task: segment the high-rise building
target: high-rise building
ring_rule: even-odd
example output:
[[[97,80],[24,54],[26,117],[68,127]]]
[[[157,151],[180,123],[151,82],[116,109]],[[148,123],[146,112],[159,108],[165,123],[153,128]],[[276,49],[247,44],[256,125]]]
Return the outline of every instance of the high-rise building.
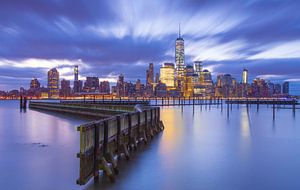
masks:
[[[246,69],[243,70],[242,79],[242,83],[244,84],[248,84],[248,70]]]
[[[165,85],[168,87],[174,87],[175,85],[175,71],[174,64],[172,63],[165,63],[161,66],[160,71],[160,79],[161,83],[167,84]]]
[[[282,93],[288,95],[289,95],[289,82],[284,82],[282,86]]]
[[[35,78],[31,80],[30,87],[31,90],[36,90],[40,88],[40,82]]]
[[[179,27],[179,35],[175,42],[175,56],[176,72],[177,77],[180,78],[184,76],[185,61],[184,46],[184,40],[181,36],[180,29],[180,25]]]
[[[147,84],[150,84],[154,83],[154,67],[153,63],[150,63],[149,66],[149,68],[146,72],[146,80]]]
[[[100,93],[105,94],[109,94],[110,92],[110,85],[108,81],[104,81],[100,82]]]
[[[79,73],[78,66],[75,66],[74,69],[74,81],[78,81],[78,75]]]
[[[63,79],[62,81],[61,79],[61,85],[60,96],[61,96],[65,97],[70,96],[71,92],[70,81],[68,80]]]
[[[116,92],[117,96],[121,97],[124,96],[125,96],[125,86],[124,77],[122,73],[120,76],[119,74],[119,76],[116,87]]]
[[[99,78],[97,77],[86,77],[86,80],[84,84],[83,91],[88,92],[99,92]]]
[[[199,77],[202,71],[202,62],[200,61],[194,61],[193,70],[194,68],[194,73],[198,75]]]
[[[268,87],[266,81],[264,79],[256,78],[255,80],[254,78],[252,85],[251,83],[252,91],[252,96],[255,97],[267,97],[269,93]]]
[[[83,82],[79,80],[78,75],[79,77],[79,71],[78,66],[75,66],[74,69],[74,78],[73,89],[74,93],[78,93],[82,92],[83,84]]]
[[[56,68],[53,68],[48,71],[48,84],[49,94],[49,98],[58,98],[59,96],[59,73]]]
[[[82,92],[83,86],[83,82],[80,80],[76,80],[78,81],[74,81],[74,84],[73,89],[74,93],[78,93]]]
[[[275,84],[274,89],[274,94],[281,94],[282,93],[281,89],[282,90],[281,84]]]
[[[156,85],[158,82],[159,84],[159,73],[156,73],[155,80]]]

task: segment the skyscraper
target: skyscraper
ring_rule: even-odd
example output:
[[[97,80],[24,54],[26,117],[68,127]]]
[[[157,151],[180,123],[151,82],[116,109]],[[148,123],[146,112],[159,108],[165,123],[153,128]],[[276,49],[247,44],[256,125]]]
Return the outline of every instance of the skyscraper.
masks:
[[[30,89],[35,90],[39,89],[40,87],[40,83],[35,77],[33,80],[32,78],[30,85]]]
[[[70,96],[71,92],[70,81],[68,80],[63,79],[62,81],[61,79],[61,86],[60,95],[64,97]]]
[[[116,91],[118,97],[121,97],[125,95],[125,87],[124,76],[122,73],[121,76],[120,74],[117,82],[116,89],[117,93]]]
[[[78,66],[75,66],[74,69],[74,80],[73,89],[74,93],[79,93],[81,92],[83,87],[81,86],[83,86],[83,82],[77,79],[80,79],[78,78],[79,72]]]
[[[59,73],[56,68],[53,68],[48,71],[48,84],[49,94],[49,98],[58,98],[59,96]]]
[[[161,83],[167,84],[165,85],[168,87],[173,87],[175,86],[174,81],[175,83],[175,71],[174,64],[172,63],[164,63],[160,69],[160,79]]]
[[[243,70],[242,79],[242,83],[244,84],[248,84],[248,70],[246,69]]]
[[[289,95],[289,82],[284,82],[282,86],[282,93],[288,95]]]
[[[155,83],[159,83],[159,73],[156,73],[155,79]]]
[[[185,61],[184,48],[184,40],[181,36],[180,29],[180,24],[179,26],[179,35],[177,39],[176,38],[175,47],[175,56],[176,72],[177,77],[180,78],[184,76]]]
[[[194,73],[198,75],[200,78],[200,75],[202,71],[202,62],[200,61],[194,61],[194,66],[193,64],[194,69]]]
[[[146,73],[146,78],[147,84],[152,84],[154,81],[154,67],[153,63],[150,63],[149,66],[149,68]]]
[[[105,94],[109,94],[110,92],[110,85],[108,81],[104,81],[100,82],[100,93]]]
[[[78,77],[79,71],[78,70],[78,66],[75,66],[74,69],[74,81],[78,81]]]

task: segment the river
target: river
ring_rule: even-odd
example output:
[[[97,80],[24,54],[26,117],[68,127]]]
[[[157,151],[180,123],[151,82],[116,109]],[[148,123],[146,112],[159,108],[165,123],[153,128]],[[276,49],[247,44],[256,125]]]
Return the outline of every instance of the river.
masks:
[[[220,107],[197,106],[173,107],[162,107],[161,116],[165,126],[165,130],[153,139],[150,143],[134,154],[131,160],[122,162],[119,176],[114,184],[109,183],[106,179],[101,179],[98,185],[94,185],[92,181],[84,186],[75,185],[79,174],[79,161],[76,157],[79,147],[79,134],[75,127],[90,120],[89,119],[73,116],[27,109],[25,113],[19,110],[18,101],[0,101],[0,189],[25,190],[38,190],[99,189],[171,189],[226,189],[230,190],[241,189],[300,189],[300,148],[300,110],[294,116],[291,109],[277,109],[274,121],[272,115],[272,109],[262,105],[257,112],[256,105],[249,108],[234,105],[228,116],[226,107],[221,111]]]

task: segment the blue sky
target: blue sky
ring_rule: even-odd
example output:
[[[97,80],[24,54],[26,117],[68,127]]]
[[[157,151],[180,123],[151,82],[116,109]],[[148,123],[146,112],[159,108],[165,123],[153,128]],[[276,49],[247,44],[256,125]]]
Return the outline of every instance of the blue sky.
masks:
[[[129,0],[63,0],[0,0],[0,90],[7,90],[23,86],[27,88],[31,79],[35,76],[46,86],[46,71],[52,67],[58,67],[62,78],[73,79],[73,65],[79,65],[81,78],[88,76],[96,76],[114,82],[119,73],[123,73],[127,81],[134,81],[138,78],[144,80],[146,68],[149,62],[153,62],[157,71],[162,62],[174,62],[174,46],[175,40],[178,35],[178,23],[181,23],[181,30],[185,43],[186,63],[190,64],[195,60],[204,60],[204,67],[212,71],[214,76],[220,73],[230,73],[240,80],[242,71],[244,67],[248,68],[251,78],[259,77],[277,82],[288,81],[300,81],[300,1],[284,0],[245,1],[209,0],[141,0],[137,1]]]

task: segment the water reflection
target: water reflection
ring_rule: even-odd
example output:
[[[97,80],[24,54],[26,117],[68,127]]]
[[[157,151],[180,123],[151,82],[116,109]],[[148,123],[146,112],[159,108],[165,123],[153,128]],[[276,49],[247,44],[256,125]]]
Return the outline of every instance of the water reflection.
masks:
[[[79,161],[75,156],[78,151],[79,143],[79,137],[75,127],[85,121],[80,119],[58,114],[51,114],[27,109],[26,113],[20,113],[19,107],[9,102],[0,102],[0,177],[0,189],[142,189],[287,189],[300,189],[300,182],[297,178],[300,170],[300,143],[299,110],[296,110],[295,117],[291,116],[291,110],[283,109],[276,113],[276,120],[272,120],[272,107],[260,106],[258,113],[256,106],[240,105],[239,110],[235,105],[232,109],[225,104],[221,106],[211,106],[210,110],[199,105],[194,107],[190,106],[165,107],[161,109],[161,117],[165,125],[164,132],[155,137],[150,143],[133,155],[132,159],[128,162],[123,162],[122,168],[115,184],[108,183],[105,179],[95,186],[92,182],[82,187],[75,184],[79,169]],[[276,134],[272,130],[276,123]],[[229,117],[225,113],[229,107]]]

